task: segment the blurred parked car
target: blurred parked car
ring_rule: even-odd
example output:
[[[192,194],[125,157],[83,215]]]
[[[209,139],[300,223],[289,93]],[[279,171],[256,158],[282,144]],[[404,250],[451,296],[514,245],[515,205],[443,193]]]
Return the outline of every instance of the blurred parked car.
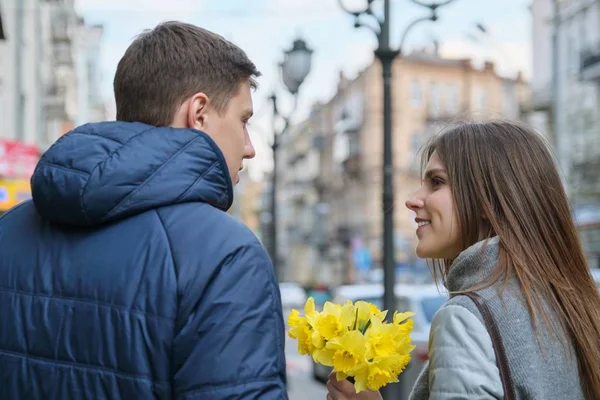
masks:
[[[432,284],[424,285],[414,285],[398,284],[394,287],[397,300],[397,310],[401,312],[412,311],[417,314],[413,317],[414,327],[411,336],[413,343],[416,347],[412,354],[412,360],[400,377],[402,388],[402,398],[408,398],[411,390],[428,357],[428,342],[431,323],[436,312],[448,300],[448,295],[442,288]],[[354,302],[361,300],[372,303],[382,310],[383,286],[379,284],[343,285],[334,290],[332,302],[342,304],[348,300]],[[313,362],[313,376],[317,380],[325,383],[332,369]]]
[[[284,318],[287,318],[287,314],[293,308],[299,309],[299,310],[303,309],[304,305],[306,301],[307,297],[306,293],[303,287],[299,284],[295,282],[280,282],[279,286],[281,297],[282,307],[284,311]]]

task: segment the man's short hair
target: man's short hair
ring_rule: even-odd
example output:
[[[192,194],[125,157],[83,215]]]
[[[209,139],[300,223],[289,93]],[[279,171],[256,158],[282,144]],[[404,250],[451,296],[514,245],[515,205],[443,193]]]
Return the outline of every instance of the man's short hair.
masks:
[[[156,126],[167,126],[171,124],[177,110],[186,99],[198,92],[205,93],[219,113],[224,112],[230,99],[236,95],[242,82],[247,79],[252,87],[256,87],[255,77],[261,76],[259,72],[243,50],[219,35],[202,28],[190,24],[173,21],[168,21],[139,35],[128,48],[118,65],[114,80],[114,89],[117,111],[117,121],[141,122]]]

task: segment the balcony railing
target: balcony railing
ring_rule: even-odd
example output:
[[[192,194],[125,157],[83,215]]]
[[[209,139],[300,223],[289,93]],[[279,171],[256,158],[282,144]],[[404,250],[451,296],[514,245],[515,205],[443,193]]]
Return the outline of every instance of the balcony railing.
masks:
[[[70,66],[73,64],[73,60],[72,47],[67,43],[64,42],[55,44],[54,49],[54,59],[57,65],[62,66]]]
[[[72,11],[64,5],[59,5],[53,8],[51,12],[52,18],[50,27],[52,39],[54,43],[69,42],[72,40],[73,32],[73,23],[74,21]]]
[[[51,26],[52,39],[55,43],[66,42],[71,42],[71,33],[67,23],[63,20],[57,19]]]
[[[582,79],[587,80],[600,80],[600,41],[593,46],[586,49],[581,53],[581,66],[580,71]]]

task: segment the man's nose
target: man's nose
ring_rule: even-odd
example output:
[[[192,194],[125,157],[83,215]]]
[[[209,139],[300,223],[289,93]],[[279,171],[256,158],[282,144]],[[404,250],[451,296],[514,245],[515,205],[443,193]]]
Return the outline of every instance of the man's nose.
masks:
[[[244,158],[247,159],[252,159],[256,156],[256,152],[254,147],[250,139],[248,139],[245,147]]]

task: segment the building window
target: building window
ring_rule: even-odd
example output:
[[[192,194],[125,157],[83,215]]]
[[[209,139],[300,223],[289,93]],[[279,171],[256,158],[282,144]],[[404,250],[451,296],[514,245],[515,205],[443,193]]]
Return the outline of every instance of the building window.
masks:
[[[419,131],[414,131],[410,138],[410,149],[411,165],[409,168],[410,171],[414,173],[419,174],[421,170],[421,161],[419,158],[419,153],[424,143],[424,133]]]
[[[432,117],[434,117],[438,116],[440,111],[439,96],[438,86],[436,82],[431,82],[430,85],[429,108],[429,112]]]
[[[411,151],[413,155],[413,158],[417,156],[421,146],[420,133],[418,132],[414,132],[411,137]]]
[[[487,95],[486,90],[480,87],[478,87],[474,89],[473,98],[474,108],[477,110],[485,110],[487,106]]]
[[[571,73],[573,74],[577,73],[577,48],[575,42],[575,38],[573,36],[569,37],[569,38],[567,46],[568,46],[568,51],[570,64],[569,67]]]
[[[577,16],[576,15],[572,21],[569,27],[570,34],[569,32],[568,49],[568,53],[570,64],[570,71],[573,75],[578,73],[581,43],[580,29],[578,25],[579,21],[576,20]],[[581,21],[581,23],[585,23],[585,21]]]
[[[339,164],[343,163],[350,155],[350,139],[348,134],[344,131],[336,133],[334,139],[333,154],[333,158],[336,163]]]
[[[459,112],[460,108],[460,99],[458,85],[456,84],[449,84],[447,90],[447,99],[448,105],[447,103],[448,110],[451,114],[455,114]]]
[[[361,150],[359,134],[357,130],[353,130],[353,131],[348,132],[348,144],[349,156],[355,156],[359,155]]]
[[[419,81],[417,80],[413,80],[411,86],[411,103],[413,107],[420,107],[421,105],[421,86]]]

